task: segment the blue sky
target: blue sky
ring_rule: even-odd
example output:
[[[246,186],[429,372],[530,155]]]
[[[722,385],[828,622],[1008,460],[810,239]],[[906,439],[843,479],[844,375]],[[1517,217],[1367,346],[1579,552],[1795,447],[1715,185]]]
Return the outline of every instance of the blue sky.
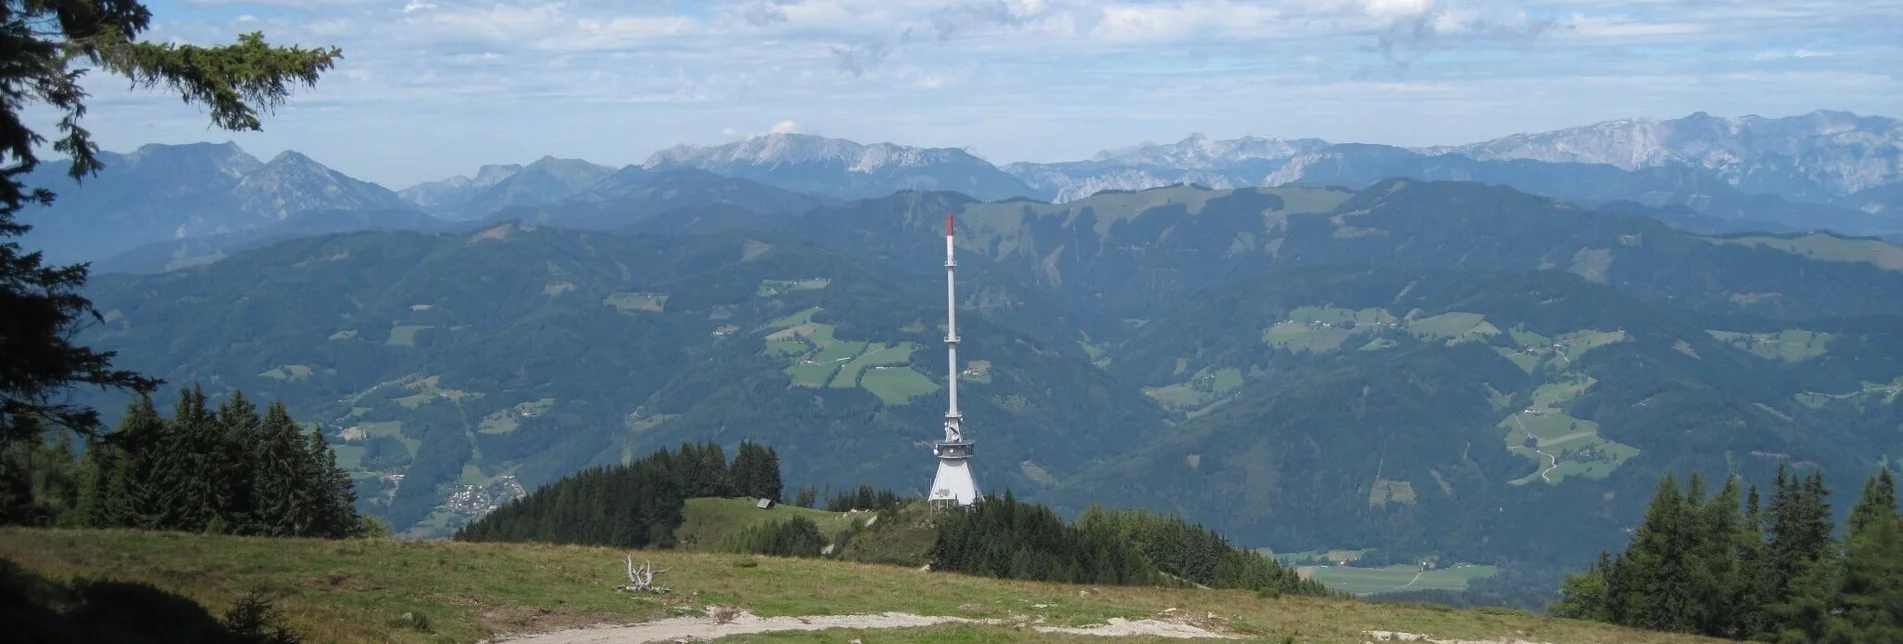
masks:
[[[316,88],[302,90],[256,134],[211,130],[202,111],[159,92],[131,92],[118,78],[92,78],[93,104],[86,123],[107,149],[128,150],[142,144],[234,140],[262,159],[292,148],[351,175],[395,188],[474,170],[483,163],[526,163],[547,154],[617,165],[640,162],[657,149],[680,143],[715,144],[779,128],[869,142],[966,148],[996,163],[1077,159],[1141,141],[1175,141],[1194,131],[1225,139],[1244,134],[1412,145],[1453,144],[1629,117],[1675,118],[1689,114],[1785,116],[1821,108],[1903,117],[1903,0],[1269,0],[626,0],[147,0],[155,18],[147,39],[218,45],[254,29],[276,44],[339,45],[346,57]]]

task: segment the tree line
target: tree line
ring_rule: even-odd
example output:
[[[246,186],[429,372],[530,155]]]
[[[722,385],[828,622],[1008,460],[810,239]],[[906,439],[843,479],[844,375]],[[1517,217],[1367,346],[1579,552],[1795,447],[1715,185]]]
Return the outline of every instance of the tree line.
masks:
[[[1217,533],[1174,517],[1138,511],[1110,511],[1094,507],[1070,525],[1047,507],[1018,501],[1009,491],[962,510],[943,512],[938,519],[938,539],[932,564],[934,569],[1001,578],[1078,583],[1133,585],[1201,585],[1216,588],[1238,588],[1278,594],[1327,595],[1321,583],[1303,579],[1293,570],[1258,553],[1238,549]]]
[[[1322,596],[1327,592],[1320,582],[1302,579],[1294,569],[1259,553],[1236,547],[1220,534],[1176,516],[1159,515],[1142,510],[1112,511],[1093,506],[1078,519],[1077,525],[1086,530],[1103,528],[1132,544],[1145,560],[1162,572],[1198,584],[1215,588],[1235,588]]]
[[[1568,575],[1553,614],[1649,629],[1782,644],[1888,642],[1903,641],[1903,516],[1899,515],[1894,480],[1887,470],[1869,479],[1837,540],[1822,475],[1799,476],[1781,466],[1765,503],[1755,485],[1743,493],[1735,476],[1708,497],[1704,480],[1695,474],[1683,489],[1672,475],[1663,477],[1639,527],[1622,554],[1605,554],[1585,573]]]
[[[671,548],[675,543],[675,533],[682,522],[687,498],[748,496],[778,501],[782,493],[777,454],[771,448],[744,441],[730,464],[722,447],[712,442],[702,444],[685,443],[677,450],[662,450],[625,465],[591,468],[564,478],[502,506],[459,530],[453,538],[468,541],[536,541],[638,548]]]
[[[261,536],[341,538],[361,536],[372,530],[372,524],[354,508],[356,497],[349,474],[336,465],[334,451],[318,427],[305,431],[280,401],[272,403],[263,413],[239,390],[213,409],[198,385],[181,392],[171,419],[162,416],[148,395],[134,401],[113,431],[87,441],[83,456],[74,455],[68,443],[35,451],[39,469],[34,513],[14,517],[22,522],[83,527],[116,527]]]

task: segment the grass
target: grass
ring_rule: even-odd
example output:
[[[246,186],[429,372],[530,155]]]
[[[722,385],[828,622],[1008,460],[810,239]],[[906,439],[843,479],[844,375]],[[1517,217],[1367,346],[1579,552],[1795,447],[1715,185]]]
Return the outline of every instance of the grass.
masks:
[[[665,303],[669,296],[667,294],[624,292],[611,294],[604,299],[604,304],[611,306],[622,312],[634,312],[638,311],[653,312],[664,312]]]
[[[1483,315],[1475,313],[1451,312],[1420,319],[1411,320],[1407,325],[1409,332],[1422,337],[1448,340],[1450,344],[1500,335],[1501,331],[1485,320]]]
[[[1411,505],[1415,503],[1416,495],[1411,482],[1403,481],[1377,480],[1371,491],[1369,499],[1370,505],[1379,507],[1392,503],[1407,504]]]
[[[430,376],[412,380],[402,385],[407,389],[417,393],[393,399],[406,408],[413,409],[440,399],[456,402],[482,397],[481,393],[473,393],[440,387],[440,376]]]
[[[830,285],[830,278],[811,278],[799,280],[763,280],[757,290],[757,296],[768,297],[791,291],[808,290],[821,290]]]
[[[895,367],[884,367],[867,370],[861,377],[861,386],[878,397],[887,404],[901,404],[909,401],[913,398],[936,392],[941,387],[928,377],[909,368]]]
[[[1272,347],[1288,349],[1293,352],[1322,353],[1337,351],[1350,337],[1362,332],[1360,329],[1344,329],[1339,327],[1312,325],[1306,322],[1292,321],[1282,321],[1272,326],[1264,332],[1263,341]]]
[[[1433,590],[1465,591],[1470,579],[1488,577],[1497,573],[1497,567],[1489,565],[1475,565],[1441,568],[1422,572],[1417,565],[1396,565],[1379,568],[1366,568],[1331,566],[1315,567],[1312,576],[1334,590],[1363,595],[1400,591]]]
[[[1765,358],[1782,360],[1788,363],[1795,363],[1823,355],[1828,351],[1827,345],[1833,339],[1831,334],[1800,329],[1787,329],[1776,333],[1743,333],[1711,330],[1706,332],[1713,338]]]
[[[386,345],[411,347],[415,346],[415,338],[418,333],[433,327],[426,325],[399,325],[393,327],[386,343]]]
[[[1530,354],[1524,349],[1518,349],[1496,346],[1492,348],[1500,355],[1513,363],[1529,374],[1533,373],[1541,362],[1537,354]]]
[[[1705,238],[1710,243],[1770,248],[1815,259],[1869,264],[1885,270],[1895,271],[1903,270],[1903,247],[1871,239],[1853,239],[1822,233],[1795,237],[1749,236],[1729,238]]]
[[[485,416],[480,422],[478,432],[484,434],[504,434],[512,432],[519,427],[519,418],[526,416],[533,416],[543,414],[550,410],[555,402],[555,398],[543,398],[538,400],[521,403]]]
[[[636,561],[651,561],[674,592],[665,596],[634,596],[610,590],[624,581],[623,550],[572,546],[368,540],[333,541],[87,530],[0,528],[0,554],[51,580],[93,575],[149,583],[185,595],[220,613],[254,586],[275,594],[289,621],[312,642],[469,642],[507,632],[543,631],[597,622],[642,621],[674,614],[696,613],[706,605],[737,606],[765,616],[900,612],[985,618],[1037,615],[1051,625],[1098,624],[1109,618],[1141,619],[1161,615],[1168,609],[1213,614],[1223,627],[1276,642],[1287,636],[1312,644],[1344,644],[1365,642],[1364,630],[1388,630],[1430,634],[1438,638],[1491,639],[1517,632],[1534,641],[1657,644],[1716,641],[1506,612],[1459,611],[1411,605],[1293,597],[1262,599],[1249,592],[1068,585],[997,580],[870,564],[758,557],[756,567],[737,567],[734,555],[672,551],[635,552]],[[935,641],[941,632],[963,633],[977,641],[1057,641],[1051,637],[999,627],[937,628],[878,632],[877,641]],[[427,616],[433,632],[390,627],[404,612]],[[826,641],[845,641],[838,632],[828,632]],[[1125,640],[1067,640],[1112,643]]]
[[[1585,377],[1579,377],[1574,379],[1558,382],[1550,382],[1539,386],[1533,393],[1533,402],[1536,407],[1552,408],[1576,398],[1585,392],[1596,381]]]
[[[839,364],[831,363],[802,363],[789,366],[784,371],[792,378],[794,386],[811,387],[815,388],[824,386],[838,368]]]
[[[1627,337],[1623,331],[1602,331],[1589,329],[1562,334],[1556,338],[1561,354],[1568,363],[1576,361],[1593,349],[1624,341]]]
[[[1142,392],[1172,411],[1185,411],[1193,415],[1207,410],[1244,383],[1244,373],[1238,368],[1225,368],[1212,371],[1206,367],[1200,369],[1184,382],[1162,387],[1144,387]],[[1178,374],[1187,369],[1187,358],[1178,358]]]
[[[1579,419],[1555,410],[1542,410],[1536,413],[1518,413],[1501,422],[1500,426],[1508,430],[1503,443],[1507,450],[1533,461],[1536,466],[1532,473],[1509,482],[1515,486],[1537,481],[1558,485],[1568,476],[1602,480],[1623,463],[1641,452],[1638,448],[1606,439],[1598,434],[1599,426],[1592,421]]]
[[[894,346],[888,346],[883,343],[874,343],[868,346],[865,342],[856,344],[865,350],[862,354],[856,352],[857,358],[842,367],[838,375],[831,381],[834,387],[849,388],[859,386],[859,376],[865,370],[872,367],[908,364],[916,345],[910,342],[901,342]]]
[[[299,381],[307,379],[313,374],[313,369],[306,365],[286,365],[273,368],[259,374],[259,376],[282,381]]]
[[[688,501],[684,510],[684,522],[675,533],[681,549],[695,551],[707,550],[717,546],[721,540],[754,525],[800,517],[814,521],[824,535],[832,539],[852,526],[853,515],[787,505],[778,505],[766,510],[757,509],[754,498],[696,498]]]
[[[354,430],[362,432],[365,437],[375,437],[386,436],[395,438],[404,444],[410,456],[414,458],[420,446],[420,440],[403,435],[401,431],[402,425],[401,421],[379,421],[381,422],[364,423],[345,430],[349,431]]]

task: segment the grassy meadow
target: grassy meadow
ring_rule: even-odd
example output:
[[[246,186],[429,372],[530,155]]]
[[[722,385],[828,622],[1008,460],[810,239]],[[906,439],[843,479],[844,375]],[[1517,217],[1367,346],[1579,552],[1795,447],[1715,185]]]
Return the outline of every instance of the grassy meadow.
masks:
[[[656,581],[674,588],[670,595],[632,595],[611,590],[624,582],[624,550],[539,544],[474,544],[440,541],[275,539],[113,530],[0,529],[0,556],[54,582],[83,577],[145,582],[193,599],[220,614],[251,589],[261,589],[276,596],[291,625],[313,642],[471,642],[508,633],[538,632],[599,623],[627,623],[700,612],[708,605],[739,607],[764,616],[897,612],[1005,619],[1042,616],[1049,625],[1088,625],[1114,618],[1156,618],[1170,609],[1214,617],[1207,623],[1254,640],[1345,644],[1365,642],[1368,629],[1426,633],[1438,638],[1493,639],[1507,634],[1549,643],[1691,643],[1711,640],[1534,616],[1511,611],[1456,611],[1442,607],[1294,597],[1262,598],[1247,592],[1069,585],[995,580],[894,566],[673,551],[631,553],[665,571]],[[882,642],[1095,641],[1091,637],[1044,634],[1003,626],[942,626],[865,634]],[[744,636],[739,641],[843,641],[862,634],[833,632]]]

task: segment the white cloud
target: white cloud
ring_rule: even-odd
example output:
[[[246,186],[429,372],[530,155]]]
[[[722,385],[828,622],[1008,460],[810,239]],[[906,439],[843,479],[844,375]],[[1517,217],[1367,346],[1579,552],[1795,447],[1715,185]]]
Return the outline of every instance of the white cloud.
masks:
[[[346,140],[414,141],[421,151],[362,158],[367,172],[455,174],[470,157],[500,161],[558,154],[614,163],[637,161],[655,148],[758,134],[758,127],[798,114],[800,130],[903,143],[977,147],[1001,161],[1079,156],[1149,135],[1163,140],[1191,130],[1386,141],[1513,128],[1574,125],[1588,117],[1800,112],[1821,107],[1882,112],[1903,104],[1903,90],[1894,63],[1903,52],[1903,3],[1619,0],[703,0],[696,2],[585,0],[186,0],[189,12],[156,6],[151,41],[228,44],[242,31],[262,30],[273,43],[342,47],[346,58],[313,89],[299,89],[259,137],[291,147],[334,150],[324,160],[352,155]],[[95,77],[92,128],[109,148],[126,149],[151,140],[223,138],[206,130],[202,112],[160,92],[122,92],[123,82]],[[1764,76],[1798,60],[1808,74],[1801,82]],[[1418,112],[1382,107],[1417,100],[1433,108]],[[536,123],[489,137],[503,123]]]
[[[776,124],[769,129],[770,133],[780,134],[799,133],[799,126],[792,120],[783,120]]]

